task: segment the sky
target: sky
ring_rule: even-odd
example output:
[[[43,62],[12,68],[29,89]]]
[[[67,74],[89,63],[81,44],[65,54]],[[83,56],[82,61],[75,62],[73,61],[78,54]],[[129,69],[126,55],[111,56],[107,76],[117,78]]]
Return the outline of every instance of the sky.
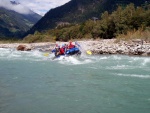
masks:
[[[0,0],[0,6],[4,6],[8,8],[9,9],[14,10],[18,12],[24,13],[28,13],[28,10],[25,8],[21,6],[23,5],[29,8],[33,11],[43,16],[45,16],[43,15],[51,9],[62,5],[70,1],[71,0]],[[16,6],[15,8],[9,5],[11,4],[7,3],[10,1],[15,1],[21,3],[21,5],[18,5],[16,9]]]

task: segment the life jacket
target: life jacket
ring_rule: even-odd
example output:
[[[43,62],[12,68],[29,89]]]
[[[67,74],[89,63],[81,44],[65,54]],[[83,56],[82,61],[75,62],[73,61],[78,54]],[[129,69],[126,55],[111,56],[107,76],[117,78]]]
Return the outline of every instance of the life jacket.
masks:
[[[61,54],[59,55],[64,55],[65,51],[64,48],[60,48],[59,53]]]
[[[74,48],[76,46],[74,45],[70,42],[70,45],[69,43],[68,49]]]

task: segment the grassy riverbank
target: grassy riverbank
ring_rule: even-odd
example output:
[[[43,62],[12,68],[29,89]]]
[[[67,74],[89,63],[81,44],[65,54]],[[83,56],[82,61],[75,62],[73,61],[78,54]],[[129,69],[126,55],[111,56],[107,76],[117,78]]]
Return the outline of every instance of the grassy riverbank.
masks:
[[[140,29],[138,30],[128,31],[127,34],[122,34],[118,35],[116,39],[117,39],[116,42],[121,40],[128,41],[138,39],[140,39],[146,42],[150,42],[150,29],[144,30],[144,31]]]

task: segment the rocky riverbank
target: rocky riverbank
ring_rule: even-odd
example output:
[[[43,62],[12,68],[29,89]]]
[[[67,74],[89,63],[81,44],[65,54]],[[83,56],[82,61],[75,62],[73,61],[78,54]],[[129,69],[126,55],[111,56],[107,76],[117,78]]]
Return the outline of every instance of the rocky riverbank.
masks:
[[[93,40],[83,41],[78,41],[78,42],[81,47],[82,51],[86,51],[88,50],[92,51],[92,53],[97,55],[100,54],[115,54],[132,55],[137,55],[146,56],[150,56],[150,43],[139,39],[128,41],[121,41],[117,42],[116,39],[104,39],[106,40],[91,41]],[[15,49],[28,51],[31,50],[36,50],[34,49],[41,51],[52,51],[50,50],[54,49],[56,43],[60,45],[61,45],[66,42],[57,42],[55,43],[47,42],[45,43],[22,43],[4,44],[0,44],[0,48],[13,48]]]
[[[121,41],[117,43],[116,44],[116,40],[114,39],[109,40],[111,39],[107,40],[103,40],[96,42],[92,43],[94,44],[88,45],[91,46],[90,49],[91,50],[93,54],[116,54],[131,55],[137,55],[146,56],[150,56],[150,43],[139,39],[128,41]]]

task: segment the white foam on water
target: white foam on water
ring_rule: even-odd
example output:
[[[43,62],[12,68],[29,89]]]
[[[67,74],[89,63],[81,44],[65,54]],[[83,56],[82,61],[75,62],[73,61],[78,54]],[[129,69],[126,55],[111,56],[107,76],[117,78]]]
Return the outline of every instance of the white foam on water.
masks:
[[[12,51],[8,56],[8,58],[21,58],[22,57],[22,53],[18,51]]]
[[[114,73],[114,75],[120,76],[131,77],[144,78],[150,78],[150,75],[144,75],[132,74],[126,74],[118,73]]]
[[[150,64],[150,58],[145,58],[144,60],[143,58],[142,65],[144,66],[148,64]]]
[[[109,58],[105,56],[103,57],[98,58],[101,60],[105,60]]]
[[[96,67],[94,67],[90,66],[92,67],[87,67],[87,68],[96,70],[100,68]]]
[[[43,58],[44,57],[43,53],[38,51],[39,50],[34,50],[36,51],[31,51],[29,56],[31,56],[35,58]]]
[[[132,63],[137,63],[138,61],[138,66],[143,66],[141,67],[145,66],[145,67],[149,65],[150,65],[150,58],[148,57],[131,57],[129,62]]]
[[[65,56],[61,56],[57,59],[60,61],[65,60]]]
[[[140,62],[138,61],[143,62],[143,58],[144,60],[148,58],[144,57],[130,57],[130,61],[135,62]]]
[[[66,56],[58,58],[59,62],[59,63],[63,64],[72,65],[77,65],[90,63],[93,61],[89,59],[83,59],[76,57],[73,56],[65,57]]]
[[[43,55],[45,54],[45,52],[41,52],[39,50],[27,51],[18,51],[15,49],[6,49],[0,48],[0,57],[1,59],[14,60],[14,59],[17,60],[24,60],[39,61],[49,60],[51,61],[57,61],[58,63],[72,65],[76,65],[85,64],[97,62],[100,60],[107,59],[109,58],[105,56],[100,57],[94,56],[83,54],[79,57],[70,56],[68,57],[61,56],[61,57],[54,60],[53,60],[54,56],[54,54],[52,53],[47,55]],[[47,53],[49,52],[46,52],[46,54]]]
[[[81,55],[80,57],[69,56],[71,57],[65,57],[63,56],[57,59],[53,60],[52,59],[54,58],[54,54],[52,53],[49,54],[48,52],[40,52],[39,50],[27,51],[18,51],[15,49],[10,49],[0,48],[0,57],[1,59],[14,60],[12,59],[19,60],[24,60],[39,61],[43,61],[48,60],[53,61],[57,61],[58,63],[70,65],[78,65],[91,63],[102,62],[104,63],[106,60],[107,64],[109,61],[107,60],[114,61],[112,60],[116,61],[125,60],[127,64],[119,64],[114,66],[106,67],[108,69],[133,69],[137,67],[137,66],[133,64],[137,64],[137,62],[139,62],[138,69],[140,65],[142,68],[143,66],[145,67],[149,66],[150,62],[150,58],[146,57],[147,58],[140,57],[136,57],[122,56],[124,57],[117,55],[96,55],[98,56],[82,54]],[[48,53],[48,55],[46,56],[43,55],[46,53]]]
[[[106,69],[114,70],[118,70],[131,69],[135,69],[140,67],[135,66],[125,65],[117,65],[115,66],[107,66]]]
[[[67,57],[66,56],[66,60],[68,63],[75,64],[82,64],[82,62],[75,58],[71,56]]]
[[[5,57],[9,55],[12,51],[13,50],[9,49],[0,48],[0,57]]]
[[[82,60],[83,59],[86,59],[92,61],[91,63],[101,62],[101,61],[109,59],[109,56],[99,55],[88,55],[85,54],[81,55]]]
[[[115,60],[121,60],[122,59],[121,56],[115,55],[114,54],[112,58]]]
[[[1,59],[14,60],[14,59],[17,60],[28,60],[39,61],[45,59],[43,58],[48,58],[44,56],[43,53],[38,51],[39,50],[29,51],[18,51],[14,49],[6,49],[0,48],[0,57]]]

